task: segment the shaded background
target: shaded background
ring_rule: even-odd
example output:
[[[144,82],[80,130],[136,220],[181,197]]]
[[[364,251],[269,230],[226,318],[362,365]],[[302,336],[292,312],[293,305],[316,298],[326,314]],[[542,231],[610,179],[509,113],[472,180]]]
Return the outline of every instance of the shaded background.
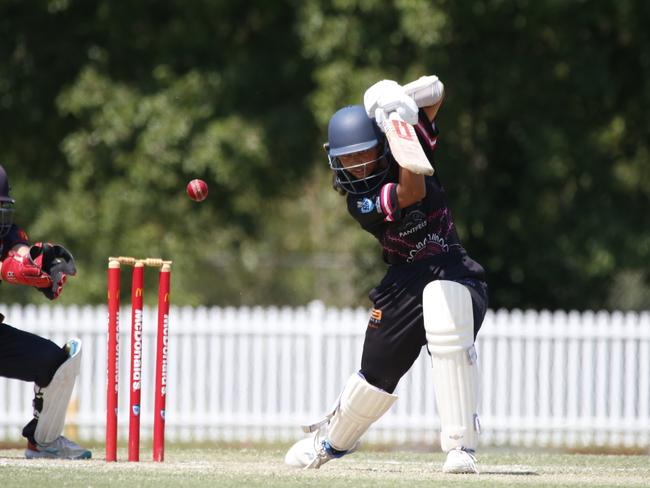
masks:
[[[370,305],[365,295],[384,273],[378,244],[346,214],[343,198],[331,190],[327,163],[321,148],[329,116],[342,105],[361,102],[364,88],[384,77],[405,83],[424,74],[437,74],[446,85],[447,98],[439,114],[438,172],[446,187],[464,247],[487,268],[492,308],[609,309],[650,309],[649,267],[650,239],[650,3],[642,0],[562,1],[299,0],[183,1],[0,0],[0,160],[10,174],[17,220],[33,239],[64,243],[77,257],[80,273],[67,286],[60,303],[100,303],[105,300],[107,255],[161,256],[175,261],[171,295],[174,304],[303,304],[319,298],[329,305]],[[45,302],[44,297],[29,288],[2,285],[2,302]],[[211,191],[207,201],[195,204],[185,196],[185,183],[195,177],[206,179]]]

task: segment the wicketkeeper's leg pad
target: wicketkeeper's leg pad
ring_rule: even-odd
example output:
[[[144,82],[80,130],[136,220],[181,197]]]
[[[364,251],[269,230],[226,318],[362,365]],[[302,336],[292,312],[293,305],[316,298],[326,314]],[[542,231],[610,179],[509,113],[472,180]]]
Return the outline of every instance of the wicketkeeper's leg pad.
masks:
[[[444,280],[438,280],[428,284],[423,291],[423,315],[428,347],[432,361],[434,388],[441,426],[441,447],[445,452],[455,448],[476,449],[480,430],[477,411],[479,396],[479,377],[476,353],[474,346],[472,301],[468,288],[456,282]]]
[[[48,386],[43,389],[35,385],[36,403],[40,404],[42,399],[42,406],[40,410],[35,406],[34,415],[38,420],[33,439],[39,444],[43,445],[51,443],[61,435],[64,427],[67,408],[70,401],[76,378],[80,371],[81,353],[81,341],[77,339],[70,339],[66,345],[69,357],[57,370]]]
[[[370,384],[359,374],[355,373],[348,379],[342,392],[337,406],[329,422],[327,436],[330,444],[335,450],[346,451],[354,447],[357,442],[370,426],[374,422],[387,412],[396,400],[397,396],[386,392]]]

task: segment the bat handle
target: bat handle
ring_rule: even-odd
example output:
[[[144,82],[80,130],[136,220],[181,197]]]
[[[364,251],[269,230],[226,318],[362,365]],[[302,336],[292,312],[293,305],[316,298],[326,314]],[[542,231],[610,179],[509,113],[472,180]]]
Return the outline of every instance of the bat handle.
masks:
[[[399,121],[403,121],[402,117],[395,111],[393,111],[389,113],[389,115],[388,119],[392,121],[393,120]]]
[[[397,111],[391,111],[388,116],[388,120],[384,123],[394,122],[398,122],[398,125],[404,123],[402,124],[407,124],[412,127],[413,125],[406,121],[401,117]]]

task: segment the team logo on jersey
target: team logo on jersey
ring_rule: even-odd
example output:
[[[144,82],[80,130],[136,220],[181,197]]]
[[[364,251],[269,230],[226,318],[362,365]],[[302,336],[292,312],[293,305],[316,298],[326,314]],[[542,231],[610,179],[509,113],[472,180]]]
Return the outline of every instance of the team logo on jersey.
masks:
[[[413,210],[404,217],[403,222],[399,229],[399,237],[403,238],[413,234],[423,229],[427,226],[427,217],[425,213],[419,210]]]
[[[379,327],[382,317],[382,311],[379,309],[373,309],[370,317],[368,326],[369,328],[373,328],[375,329]]]
[[[357,207],[361,212],[365,214],[369,213],[373,211],[375,207],[375,205],[371,199],[367,197],[365,197],[365,198],[357,200]]]
[[[445,239],[436,233],[432,232],[427,234],[423,239],[416,243],[415,248],[409,251],[409,254],[406,260],[409,263],[413,262],[418,254],[422,252],[430,256],[449,252],[450,245],[445,240]]]

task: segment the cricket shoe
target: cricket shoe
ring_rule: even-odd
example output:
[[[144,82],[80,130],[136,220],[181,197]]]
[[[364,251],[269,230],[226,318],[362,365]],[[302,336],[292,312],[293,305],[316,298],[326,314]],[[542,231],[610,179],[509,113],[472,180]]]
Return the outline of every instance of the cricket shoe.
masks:
[[[327,440],[320,440],[318,433],[314,436],[302,439],[294,444],[287,452],[284,459],[286,465],[297,468],[310,469],[318,469],[324,464],[333,459],[339,458],[347,454],[354,452],[359,446],[358,441],[351,449],[344,451],[340,451],[333,448]]]
[[[90,459],[92,455],[91,451],[83,448],[74,442],[63,436],[60,436],[52,442],[45,445],[36,443],[28,442],[28,447],[25,452],[26,459],[68,459],[73,460],[86,459]]]
[[[457,448],[449,451],[445,462],[442,469],[443,473],[469,473],[478,474],[477,461],[473,450],[462,448]]]

